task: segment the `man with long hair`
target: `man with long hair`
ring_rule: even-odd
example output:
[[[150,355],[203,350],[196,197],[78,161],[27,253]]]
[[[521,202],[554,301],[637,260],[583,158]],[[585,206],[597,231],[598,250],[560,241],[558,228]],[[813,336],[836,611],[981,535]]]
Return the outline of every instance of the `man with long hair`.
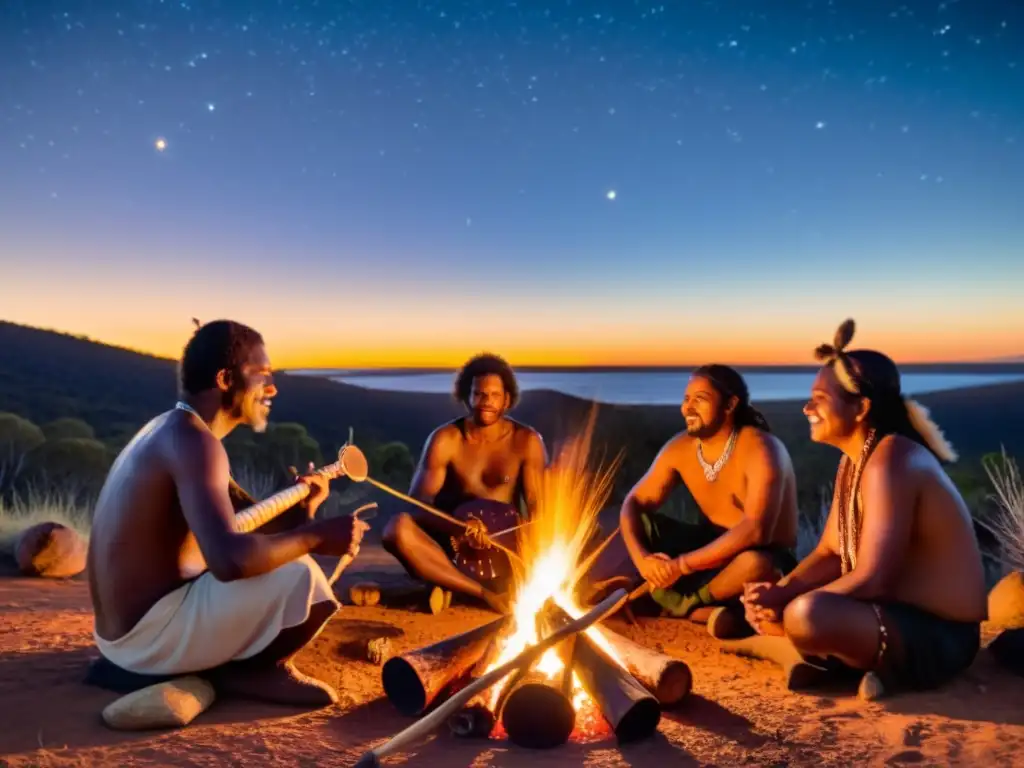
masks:
[[[251,533],[238,533],[233,526],[234,514],[251,503],[232,482],[223,438],[240,425],[264,432],[277,389],[262,336],[253,329],[233,321],[221,320],[199,326],[185,348],[179,365],[179,399],[175,407],[155,417],[134,436],[113,464],[96,505],[89,544],[89,583],[95,618],[94,637],[102,657],[90,670],[89,682],[124,692],[181,675],[198,674],[209,678],[219,692],[302,706],[321,707],[336,702],[336,693],[324,683],[299,673],[290,662],[295,653],[313,640],[338,607],[331,581],[309,555],[356,556],[366,524],[347,516],[314,521],[314,514],[329,492],[327,480],[313,473],[299,478],[313,489],[305,501]]]
[[[732,367],[714,364],[700,367],[692,373],[680,408],[687,428],[663,447],[647,472],[631,490],[621,506],[620,523],[623,541],[633,565],[652,589],[651,596],[666,614],[707,623],[709,632],[720,639],[754,632],[743,620],[743,610],[738,600],[744,584],[787,572],[797,562],[793,553],[797,534],[796,484],[792,463],[784,445],[772,433],[762,414],[751,405],[748,387],[742,376]],[[685,485],[700,509],[699,523],[684,523],[659,511],[679,484]]]
[[[529,518],[535,513],[538,493],[548,456],[539,432],[507,416],[519,400],[519,388],[513,369],[500,356],[484,353],[471,358],[456,374],[453,395],[467,410],[467,415],[439,427],[428,436],[411,484],[409,496],[450,514],[466,502],[480,500],[515,506]],[[508,611],[507,582],[475,577],[455,566],[456,547],[487,548],[483,518],[472,518],[466,530],[417,507],[393,517],[383,533],[384,545],[412,575],[433,585],[429,600],[430,609],[435,614],[449,604],[453,591],[484,601],[490,608],[503,613]]]
[[[980,624],[988,615],[982,559],[968,508],[940,462],[956,461],[956,454],[921,405],[903,395],[898,367],[888,356],[874,350],[846,350],[854,334],[853,320],[842,323],[831,345],[820,345],[815,354],[823,363],[804,409],[813,441],[833,446],[842,452],[831,510],[820,543],[792,572],[776,583],[748,584],[744,599],[749,622],[762,634],[784,635],[808,663],[794,667],[860,673],[862,696],[873,699],[887,690],[936,688],[967,668],[974,660],[980,645]],[[794,675],[791,668],[790,687],[801,687],[816,678],[815,674]]]

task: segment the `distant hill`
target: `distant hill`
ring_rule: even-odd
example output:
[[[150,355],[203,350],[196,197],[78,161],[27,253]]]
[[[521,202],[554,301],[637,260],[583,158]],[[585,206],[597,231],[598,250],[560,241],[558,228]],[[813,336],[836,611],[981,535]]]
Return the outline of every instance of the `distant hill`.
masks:
[[[175,361],[118,348],[74,336],[0,321],[0,411],[15,411],[40,424],[66,415],[80,418],[92,425],[101,439],[124,439],[154,415],[174,404],[176,396]],[[358,440],[400,440],[418,454],[428,433],[441,423],[462,413],[461,408],[446,395],[377,391],[313,376],[281,374],[276,378],[279,390],[272,417],[275,421],[300,421],[326,450],[344,443],[351,425]],[[1001,444],[1017,455],[1024,453],[1024,383],[1019,382],[929,394],[920,397],[964,458],[999,450]],[[601,433],[636,452],[638,440],[647,453],[682,426],[677,406],[600,406]],[[586,401],[551,391],[527,391],[513,416],[538,428],[550,443],[577,425],[591,405]],[[765,415],[793,453],[809,443],[800,401],[763,403]]]

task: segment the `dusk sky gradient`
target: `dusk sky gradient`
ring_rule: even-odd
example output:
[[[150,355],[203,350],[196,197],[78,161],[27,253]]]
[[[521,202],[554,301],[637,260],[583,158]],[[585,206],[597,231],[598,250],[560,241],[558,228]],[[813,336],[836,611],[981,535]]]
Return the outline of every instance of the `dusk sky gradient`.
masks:
[[[329,2],[8,2],[0,6],[0,318],[84,335],[176,358],[191,331],[190,318],[233,317],[263,330],[277,367],[454,365],[485,347],[521,364],[812,363],[812,350],[848,315],[859,322],[855,346],[878,346],[900,361],[973,360],[1024,355],[1024,4],[989,0],[896,4],[843,0],[722,0],[718,2],[357,0]]]

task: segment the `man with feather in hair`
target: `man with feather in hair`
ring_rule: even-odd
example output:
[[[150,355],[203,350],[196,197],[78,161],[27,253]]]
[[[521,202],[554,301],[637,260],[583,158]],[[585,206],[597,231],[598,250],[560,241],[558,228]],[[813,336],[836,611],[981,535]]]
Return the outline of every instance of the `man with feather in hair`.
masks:
[[[970,667],[980,647],[980,623],[988,617],[982,559],[968,508],[941,463],[956,461],[956,454],[922,406],[902,393],[899,369],[889,357],[874,350],[846,350],[855,332],[852,319],[841,324],[831,345],[818,346],[816,357],[823,363],[804,409],[813,441],[837,447],[842,453],[830,512],[819,545],[790,573],[776,583],[748,583],[743,599],[748,621],[760,634],[785,636],[804,661],[790,667],[790,688],[804,687],[837,674],[860,677],[860,696],[871,699],[893,690],[927,690],[944,684]]]

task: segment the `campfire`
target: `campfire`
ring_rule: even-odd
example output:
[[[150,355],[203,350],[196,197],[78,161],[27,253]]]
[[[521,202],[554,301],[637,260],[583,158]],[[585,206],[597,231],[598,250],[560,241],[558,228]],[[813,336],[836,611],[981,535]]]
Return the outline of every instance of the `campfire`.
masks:
[[[617,461],[597,472],[587,467],[593,421],[583,433],[564,447],[545,474],[536,517],[517,532],[521,563],[514,562],[513,613],[458,635],[389,659],[382,669],[383,688],[390,701],[401,713],[415,717],[438,705],[475,680],[506,663],[586,612],[574,594],[595,552],[591,546],[597,532],[597,514],[607,502]],[[458,737],[505,738],[523,747],[548,748],[572,741],[587,741],[615,736],[622,742],[646,738],[657,729],[663,707],[675,705],[690,692],[690,671],[684,662],[638,644],[604,626],[594,624],[547,649],[534,663],[518,668],[472,698],[448,719],[448,727]]]

